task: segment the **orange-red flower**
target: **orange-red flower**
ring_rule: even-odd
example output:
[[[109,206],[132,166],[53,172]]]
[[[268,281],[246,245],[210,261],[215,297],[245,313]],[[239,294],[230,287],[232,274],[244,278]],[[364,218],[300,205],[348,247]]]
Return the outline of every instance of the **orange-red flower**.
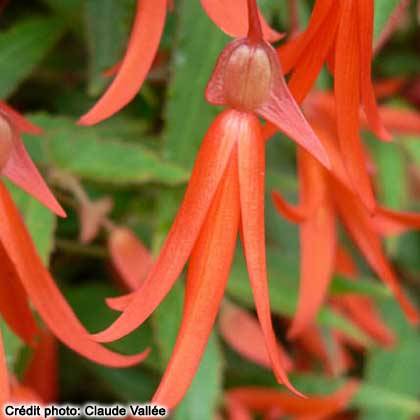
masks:
[[[301,261],[301,285],[297,313],[290,331],[290,336],[297,336],[311,323],[325,297],[334,269],[338,246],[336,227],[336,222],[339,218],[375,272],[391,289],[409,319],[413,322],[418,322],[418,313],[407,299],[394,273],[381,248],[380,235],[400,233],[411,227],[420,227],[420,215],[416,214],[395,212],[378,206],[375,216],[371,216],[356,194],[344,168],[340,151],[337,146],[337,134],[334,123],[333,97],[326,93],[315,94],[312,105],[308,104],[307,110],[312,124],[328,152],[332,163],[332,172],[328,172],[303,149],[298,150],[299,177],[300,183],[300,205],[296,207],[291,206],[283,200],[278,193],[273,196],[276,207],[286,218],[300,225]],[[418,132],[420,128],[420,118],[411,112],[384,107],[381,112],[390,129]],[[366,156],[364,151],[364,170],[367,175]]]
[[[313,85],[325,61],[334,76],[334,84],[337,113],[337,132],[344,163],[353,187],[370,212],[374,211],[376,204],[370,180],[365,170],[363,150],[359,134],[359,109],[362,105],[370,125],[379,138],[390,141],[390,136],[381,123],[371,79],[374,0],[317,0],[308,27],[306,31],[278,50],[287,74],[291,69],[290,89],[300,103],[304,99]]]
[[[142,287],[135,293],[113,301],[112,306],[124,310],[120,318],[106,330],[96,335],[96,339],[103,342],[113,341],[129,333],[147,319],[169,291],[190,257],[183,318],[174,351],[161,383],[153,400],[170,407],[175,406],[184,395],[198,366],[217,314],[231,267],[238,231],[240,231],[257,312],[272,367],[278,380],[292,388],[285,373],[272,325],[268,295],[265,250],[264,202],[265,144],[257,114],[269,120],[327,165],[328,159],[322,147],[289,92],[280,70],[275,52],[263,39],[255,1],[249,0],[249,36],[232,41],[222,52],[206,91],[206,97],[210,103],[229,107],[217,117],[209,129],[202,143],[182,205],[160,253]]]
[[[31,303],[52,333],[64,343],[75,351],[92,360],[109,366],[122,367],[137,363],[146,357],[147,352],[132,356],[119,355],[92,341],[88,333],[80,323],[60,292],[37,252],[20,214],[4,184],[0,181],[0,258],[1,262],[0,301],[0,313],[11,328],[26,344],[34,346],[40,331],[30,306]],[[0,143],[4,167],[2,172],[50,208],[55,209],[57,213],[64,214],[45,184],[26,152],[18,135],[19,130],[39,134],[40,130],[8,107],[2,104],[3,115],[0,115]],[[2,366],[1,377],[8,378]]]
[[[110,117],[130,102],[141,88],[149,72],[156,55],[164,27],[167,8],[173,7],[171,0],[137,0],[137,10],[128,46],[124,57],[121,62],[108,71],[107,76],[116,73],[115,78],[105,93],[92,109],[80,118],[79,124],[86,125],[92,125]],[[225,3],[218,0],[202,0],[203,7],[214,22],[227,33],[233,36],[241,36],[246,35],[247,29],[246,0],[231,0]],[[264,33],[270,41],[278,40],[282,35],[271,29],[263,19]]]

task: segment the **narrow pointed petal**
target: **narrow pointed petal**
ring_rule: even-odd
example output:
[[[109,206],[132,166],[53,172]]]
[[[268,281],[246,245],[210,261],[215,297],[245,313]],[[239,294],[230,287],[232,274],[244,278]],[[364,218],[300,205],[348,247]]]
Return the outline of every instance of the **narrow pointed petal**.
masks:
[[[281,131],[309,152],[321,163],[328,169],[330,168],[330,162],[324,147],[306,120],[289,90],[283,77],[280,73],[275,77],[268,101],[258,108],[257,112],[264,118],[272,123]]]
[[[144,284],[135,294],[129,305],[121,316],[107,329],[94,336],[96,340],[106,342],[114,341],[126,335],[143,323],[150,315],[164,298],[180,275],[192,250],[206,216],[235,144],[246,129],[246,124],[243,124],[242,113],[228,110],[218,116],[210,128],[204,139],[197,158],[185,196],[171,229],[156,261]]]
[[[344,308],[347,313],[349,318],[358,326],[376,341],[384,346],[392,346],[396,341],[396,337],[382,319],[373,302],[369,298],[362,296],[343,296],[335,298],[335,300],[340,306]]]
[[[265,143],[263,139],[260,124],[257,118],[250,114],[248,118],[252,127],[247,136],[243,136],[238,143],[238,149],[240,196],[242,223],[242,238],[246,261],[258,317],[262,330],[273,370],[277,380],[285,385],[298,395],[303,395],[292,386],[287,376],[278,347],[272,324],[268,291],[265,246],[264,199],[265,167]]]
[[[229,345],[241,355],[257,364],[270,369],[271,364],[264,341],[264,337],[260,327],[256,319],[245,310],[229,302],[225,302],[222,306],[219,321],[219,329],[222,336]],[[282,356],[282,360],[283,364],[288,372],[292,367],[292,362],[285,351],[280,344],[278,344],[279,350]]]
[[[393,107],[384,105],[379,108],[380,115],[386,127],[390,132],[398,134],[416,135],[420,135],[420,116],[418,112],[407,109]]]
[[[171,408],[175,407],[184,396],[193,379],[203,354],[223,297],[231,266],[235,249],[240,217],[239,208],[239,193],[237,169],[237,154],[235,150],[230,162],[210,209],[191,256],[187,278],[183,317],[174,350],[161,382],[151,401]]]
[[[387,132],[381,121],[371,79],[371,67],[373,52],[373,30],[374,8],[374,0],[358,0],[354,3],[357,3],[358,25],[358,34],[360,58],[360,88],[361,98],[368,121],[373,130],[378,137],[383,140],[388,141],[392,139],[391,135]]]
[[[136,237],[132,231],[126,228],[121,228],[117,227],[111,231],[108,241],[108,248],[111,256],[112,262],[118,273],[125,288],[131,291],[135,291],[142,286],[153,264],[152,256],[150,252],[140,240]]]
[[[307,209],[302,207],[302,205],[294,205],[290,204],[283,198],[281,194],[277,192],[272,192],[272,199],[275,207],[279,214],[280,214],[286,219],[291,222],[296,224],[300,224],[306,220],[308,214]]]
[[[0,183],[0,218],[2,222],[0,226],[0,242],[12,262],[19,277],[32,303],[49,329],[64,343],[75,351],[93,361],[109,366],[120,367],[133,365],[143,360],[147,355],[147,351],[139,355],[125,356],[114,353],[91,340],[87,332],[78,320],[74,313],[65,300],[38,255],[17,208],[4,185]]]
[[[23,384],[29,388],[33,389],[41,398],[44,403],[51,403],[57,401],[58,395],[58,342],[52,334],[46,331],[44,331],[33,355],[29,365],[24,374]]]
[[[9,119],[12,125],[20,132],[27,133],[25,134],[39,135],[43,134],[43,130],[39,127],[35,125],[25,118],[6,103],[0,100],[0,112],[6,115]]]
[[[282,413],[294,416],[305,416],[322,415],[326,418],[340,412],[346,408],[348,404],[359,388],[358,382],[353,380],[349,380],[337,391],[327,396],[313,396],[305,400],[278,390],[272,388],[254,387],[241,387],[235,388],[229,391],[229,395],[242,403],[245,407],[258,412],[264,412],[270,409],[278,407]]]
[[[342,274],[351,278],[357,277],[358,271],[356,265],[350,253],[343,247],[339,245],[337,248],[336,256],[335,269],[338,273]]]
[[[368,262],[384,283],[388,285],[410,322],[414,323],[418,323],[420,319],[419,314],[417,310],[408,299],[399,282],[386,257],[383,252],[379,238],[375,231],[371,221],[371,217],[361,205],[355,196],[337,183],[334,183],[335,190],[334,194],[336,198],[335,203],[346,227],[353,239]]]
[[[2,174],[19,187],[35,198],[54,213],[61,217],[65,217],[66,214],[51,192],[28,154],[22,141],[18,135],[14,137],[15,146],[5,166],[2,171]]]
[[[403,233],[410,229],[420,229],[420,214],[411,212],[400,212],[378,206],[377,210],[372,220],[372,224],[375,226],[375,230],[380,234],[384,236],[394,235],[398,235]]]
[[[166,13],[167,5],[167,0],[138,0],[137,5],[137,11],[127,50],[115,79],[102,97],[90,111],[79,119],[79,124],[84,125],[93,125],[113,115],[126,105],[133,99],[140,89],[150,69],[162,36]]]
[[[314,85],[317,79],[329,52],[334,44],[335,38],[340,17],[340,3],[332,5],[324,25],[320,27],[316,35],[308,44],[305,50],[305,54],[301,55],[288,82],[288,86],[293,96],[299,105],[305,99]]]
[[[321,203],[315,213],[300,226],[300,236],[301,264],[299,296],[296,313],[288,333],[289,338],[294,338],[303,333],[308,326],[313,323],[317,313],[325,299],[334,270],[337,241],[335,222],[335,210],[333,204],[327,196],[322,204]]]
[[[2,276],[0,280],[0,311],[1,315],[12,330],[18,336],[29,345],[33,345],[35,337],[39,330],[35,319],[29,305],[26,293],[20,282],[19,277],[12,263],[8,257],[2,245],[0,245],[0,262],[2,269]]]
[[[7,363],[4,346],[1,330],[0,331],[0,406],[9,401],[10,397],[10,391],[8,371],[7,367]]]
[[[247,0],[231,0],[227,1],[223,0],[201,0],[201,4],[209,17],[223,32],[232,37],[242,37],[247,35],[248,31],[248,15]],[[284,35],[272,29],[268,24],[261,13],[259,12],[264,38],[271,43],[280,40]]]
[[[366,167],[365,155],[359,134],[359,110],[360,90],[359,86],[360,80],[360,63],[357,31],[358,25],[357,5],[352,1],[346,1],[343,5],[343,13],[337,36],[336,46],[335,67],[334,73],[335,77],[335,89],[337,116],[337,124],[340,147],[345,160],[345,164],[354,189],[369,211],[373,214],[376,204],[369,176]]]

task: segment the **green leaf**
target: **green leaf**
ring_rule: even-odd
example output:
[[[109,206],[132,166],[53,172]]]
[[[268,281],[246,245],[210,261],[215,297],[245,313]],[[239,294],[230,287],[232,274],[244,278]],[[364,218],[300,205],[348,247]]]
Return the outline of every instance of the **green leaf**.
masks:
[[[121,60],[125,49],[128,36],[132,22],[135,2],[132,0],[89,0],[85,2],[85,20],[87,37],[87,41],[89,49],[89,85],[88,89],[90,96],[98,95],[110,79],[103,76],[103,72],[111,67]]]
[[[229,40],[210,20],[206,15],[198,1],[183,0],[177,4],[178,19],[176,48],[171,65],[171,71],[172,75],[168,90],[168,103],[166,111],[166,120],[164,150],[165,156],[190,168],[193,164],[200,144],[209,125],[219,110],[204,100],[204,91],[220,52]]]
[[[207,345],[207,347],[193,381],[185,397],[175,411],[174,419],[179,420],[210,420],[214,418],[217,402],[222,392],[222,364],[221,355],[216,336],[212,334]],[[182,313],[184,294],[182,284],[178,281],[173,288],[165,300],[160,305],[152,316],[156,340],[160,351],[162,362],[162,366],[166,366],[168,362],[178,334],[178,330]]]
[[[77,127],[71,119],[63,117],[53,117],[46,114],[36,114],[30,119],[45,129],[45,134],[41,137],[31,137],[27,139],[26,143],[31,155],[37,163],[52,166],[88,180],[111,183],[119,185],[138,184],[150,182],[157,182],[172,185],[183,183],[187,179],[188,173],[179,167],[171,163],[162,161],[155,153],[137,144],[124,142],[117,138],[113,140],[102,134],[102,130],[95,127],[89,128]]]
[[[35,199],[21,189],[6,181],[9,190],[14,200],[17,205],[34,242],[39,254],[46,265],[48,265],[51,254],[54,248],[54,235],[56,227],[57,218],[54,214]]]
[[[361,418],[365,420],[410,420],[415,410],[418,415],[420,407],[418,402],[413,403],[420,393],[420,377],[416,372],[420,372],[420,359],[417,354],[420,347],[420,336],[414,327],[408,324],[397,304],[391,300],[384,303],[382,308],[385,320],[398,337],[398,342],[392,350],[376,349],[368,354],[366,363],[365,380],[366,384],[374,388],[370,393],[370,400],[373,398],[377,403],[374,407],[370,407],[365,409]],[[385,391],[381,394],[375,388],[379,387]],[[362,401],[369,400],[366,394]],[[392,406],[388,406],[392,402]]]
[[[21,82],[29,76],[48,53],[63,34],[66,25],[64,19],[54,18],[42,18],[34,17],[23,21],[19,22],[10,28],[0,33],[0,66],[1,70],[0,89],[0,97],[5,98],[11,95],[18,87]]]
[[[24,343],[19,337],[15,335],[4,321],[2,317],[0,317],[0,327],[4,348],[6,359],[9,371],[13,372],[14,365],[18,360],[20,352],[24,347]]]
[[[384,28],[392,13],[395,8],[401,0],[376,0],[374,3],[375,7],[374,12],[374,40],[378,37]]]

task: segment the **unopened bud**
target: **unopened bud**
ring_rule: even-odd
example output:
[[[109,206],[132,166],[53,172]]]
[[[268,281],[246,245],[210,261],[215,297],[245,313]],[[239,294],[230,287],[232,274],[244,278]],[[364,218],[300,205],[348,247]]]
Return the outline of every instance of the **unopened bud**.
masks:
[[[14,146],[13,139],[13,131],[11,126],[7,120],[0,113],[0,172],[7,163],[9,159]]]
[[[246,44],[242,44],[232,51],[225,68],[224,87],[227,103],[233,108],[248,111],[253,111],[267,100],[270,92],[272,77],[272,71],[270,59],[266,50],[261,46],[257,46]]]

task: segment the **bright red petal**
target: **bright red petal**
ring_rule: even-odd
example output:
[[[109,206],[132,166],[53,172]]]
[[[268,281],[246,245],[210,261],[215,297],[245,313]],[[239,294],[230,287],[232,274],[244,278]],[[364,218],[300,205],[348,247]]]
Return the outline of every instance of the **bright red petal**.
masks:
[[[35,337],[39,331],[37,324],[29,305],[26,293],[20,282],[19,277],[12,263],[6,253],[2,245],[0,243],[0,262],[2,269],[2,273],[0,281],[0,313],[6,322],[14,332],[25,342],[33,346]]]
[[[284,218],[293,223],[299,224],[305,221],[308,215],[307,209],[300,205],[297,206],[289,204],[282,196],[279,192],[272,192],[272,199],[275,207],[279,214],[281,214]]]
[[[140,288],[144,282],[153,264],[152,256],[150,252],[140,240],[135,236],[133,232],[126,228],[121,228],[117,227],[111,231],[108,241],[108,246],[112,261],[120,276],[123,284],[129,291],[134,291]]]
[[[262,333],[261,328],[256,319],[244,309],[229,302],[225,302],[222,306],[219,319],[219,329],[222,336],[227,343],[242,356],[262,366],[271,369],[271,364],[264,341],[264,337]],[[283,364],[288,371],[292,368],[292,362],[283,348],[278,344],[279,350],[282,355],[282,360]]]
[[[372,214],[376,205],[368,172],[367,173],[365,156],[359,134],[360,80],[360,63],[357,28],[358,24],[357,5],[352,1],[345,1],[343,7],[343,14],[337,37],[335,63],[335,88],[338,134],[342,153],[348,173],[353,185],[354,190],[358,192],[360,198]]]
[[[14,137],[15,146],[10,156],[10,157],[2,171],[2,175],[6,177],[12,182],[42,203],[46,207],[59,216],[64,217],[67,215],[66,214],[51,192],[28,154],[22,141],[18,135]]]
[[[390,135],[386,130],[383,125],[380,118],[377,104],[371,78],[372,49],[373,37],[374,0],[356,0],[357,5],[358,25],[353,28],[354,31],[357,27],[358,33],[360,60],[360,86],[361,100],[363,104],[366,115],[370,125],[378,137],[383,140],[388,141],[392,139]]]
[[[260,124],[257,117],[249,115],[249,123],[253,125],[247,135],[242,137],[238,143],[239,176],[242,225],[242,238],[246,261],[258,317],[262,330],[273,370],[278,381],[284,384],[296,394],[301,395],[292,385],[287,377],[272,325],[267,280],[265,245],[264,204],[265,158],[265,143],[263,139]]]
[[[384,105],[379,108],[380,115],[387,129],[392,132],[397,134],[420,135],[420,116],[418,112],[407,109],[399,108]]]
[[[335,202],[341,217],[353,239],[371,266],[382,280],[388,285],[408,318],[413,323],[419,323],[419,314],[417,310],[408,299],[403,290],[397,278],[383,252],[379,238],[374,230],[371,217],[361,205],[355,196],[337,183],[333,183],[335,189],[334,196],[336,197]]]
[[[334,271],[337,240],[335,222],[335,208],[329,196],[326,196],[323,202],[319,204],[317,210],[300,225],[300,238],[301,260],[300,286],[297,310],[288,334],[289,337],[294,338],[304,332],[305,328],[314,322],[314,319],[321,305],[325,298]]]
[[[89,112],[80,118],[79,124],[86,125],[93,125],[113,115],[126,105],[133,99],[140,89],[149,71],[159,45],[164,26],[167,7],[167,0],[138,0],[137,12],[132,32],[126,53],[122,61],[117,76],[103,96]]]
[[[252,420],[253,418],[252,414],[247,410],[247,408],[234,398],[228,395],[227,395],[225,399],[226,401],[226,410],[228,415],[229,420]]]
[[[192,250],[223,174],[234,146],[246,130],[241,113],[228,110],[218,116],[206,134],[195,164],[189,185],[178,213],[161,251],[143,286],[133,296],[129,305],[121,316],[107,329],[95,335],[96,340],[106,342],[114,341],[126,335],[136,328],[146,320],[164,298],[180,275]],[[122,297],[125,302],[128,298]]]
[[[229,391],[229,395],[242,403],[245,407],[258,412],[264,412],[270,409],[278,407],[283,413],[295,416],[317,416],[322,415],[326,418],[340,412],[345,409],[352,398],[358,390],[359,385],[356,381],[350,380],[346,384],[333,394],[326,396],[313,396],[305,400],[275,389],[258,387],[249,387],[235,388]]]
[[[247,35],[248,31],[248,13],[247,0],[231,0],[227,1],[223,0],[201,0],[202,6],[212,21],[224,32],[228,35],[234,37],[242,37]],[[265,39],[270,42],[275,42],[281,39],[284,35],[272,29],[268,24],[261,13],[259,12],[260,19],[264,36]]]
[[[58,343],[54,336],[50,333],[45,331],[42,335],[41,339],[36,348],[29,365],[24,375],[23,381],[24,385],[34,390],[41,398],[44,403],[53,402],[57,401],[58,395]]]
[[[237,169],[237,155],[235,151],[209,211],[191,256],[188,271],[183,317],[174,350],[161,382],[152,400],[171,409],[178,404],[185,394],[193,379],[203,354],[221,302],[229,275],[235,249],[240,216],[239,211],[239,193]]]
[[[12,262],[29,298],[45,323],[54,334],[64,343],[75,351],[89,359],[108,366],[121,367],[136,364],[145,358],[148,352],[132,356],[125,356],[114,353],[91,340],[88,333],[80,323],[74,313],[65,300],[39,257],[20,215],[4,185],[0,183],[0,218],[2,222],[0,226],[0,242]]]
[[[372,223],[378,233],[385,236],[401,234],[410,229],[420,229],[420,213],[404,212],[400,212],[388,209],[379,206],[372,220]]]
[[[0,112],[5,114],[9,119],[13,126],[20,132],[27,133],[25,134],[39,135],[43,134],[43,130],[39,127],[35,125],[25,118],[6,103],[0,100]]]

